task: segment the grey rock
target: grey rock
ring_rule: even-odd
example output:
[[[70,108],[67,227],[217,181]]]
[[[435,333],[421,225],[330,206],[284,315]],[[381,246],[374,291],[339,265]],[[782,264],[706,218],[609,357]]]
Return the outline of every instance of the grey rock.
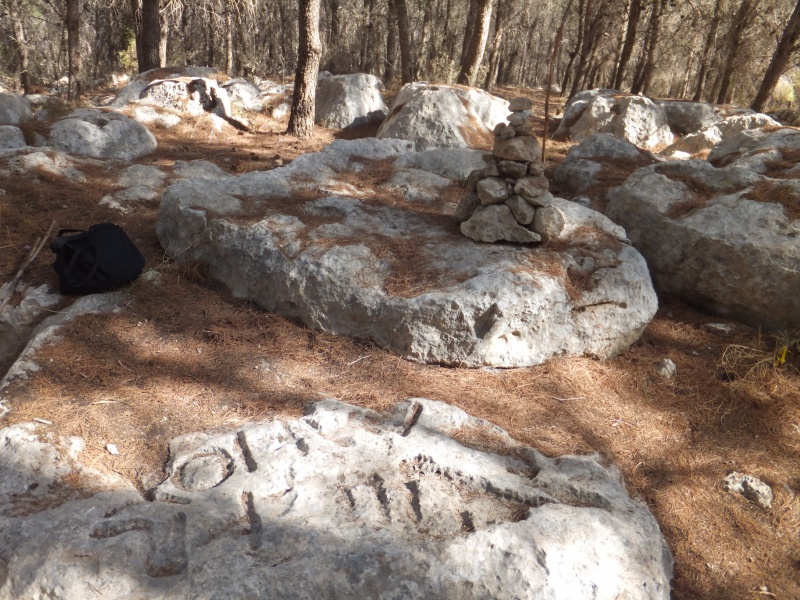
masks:
[[[32,119],[33,115],[30,103],[26,98],[15,93],[0,93],[0,125],[19,125]]]
[[[127,83],[118,93],[108,106],[112,108],[122,108],[131,102],[139,99],[142,93],[148,86],[150,82],[142,79],[138,79]]]
[[[669,381],[674,380],[677,375],[677,367],[673,361],[667,357],[656,362],[654,366],[657,374],[662,380]]]
[[[135,104],[130,106],[125,112],[136,121],[145,125],[154,125],[168,129],[181,123],[182,120],[180,116],[168,110],[164,110],[159,107],[147,105]]]
[[[548,191],[549,183],[545,177],[541,175],[537,177],[529,176],[518,179],[514,187],[514,193],[522,196],[527,199],[534,199],[542,195]]]
[[[488,177],[478,182],[477,187],[477,195],[483,205],[500,203],[508,199],[510,195],[508,185],[505,180],[498,177]]]
[[[555,206],[551,205],[537,209],[533,221],[532,230],[539,234],[543,242],[547,243],[561,236],[564,229],[565,221],[562,211]]]
[[[523,225],[529,225],[534,219],[535,208],[524,199],[518,195],[514,195],[504,202],[508,206],[516,220]]]
[[[541,160],[541,147],[536,138],[531,136],[525,137],[518,136],[510,139],[495,138],[492,154],[501,159],[531,163],[530,162]]]
[[[54,147],[71,154],[85,155],[97,158],[107,158],[130,161],[156,150],[157,142],[154,136],[141,124],[119,113],[87,109],[80,109],[73,112],[70,116],[55,123],[48,136],[48,143]]]
[[[593,231],[602,239],[602,234],[623,244],[631,244],[627,238],[625,230],[601,213],[571,201],[551,196],[549,204],[536,208],[536,214],[539,218],[534,218],[532,229],[543,236],[543,241],[551,241],[557,239],[568,239],[580,232]]]
[[[148,165],[133,165],[122,170],[117,178],[117,185],[128,188],[137,185],[141,185],[153,188],[159,188],[166,177],[166,173],[157,167]]]
[[[489,154],[480,150],[464,148],[436,148],[423,151],[406,153],[395,160],[395,166],[399,168],[411,168],[422,169],[428,172],[456,181],[462,181],[467,179],[472,171],[483,168],[485,164],[483,158]]]
[[[754,476],[735,471],[727,475],[723,480],[723,489],[728,492],[740,494],[750,501],[756,504],[764,510],[770,510],[773,499],[772,488]]]
[[[332,75],[319,81],[316,89],[315,122],[326,127],[341,129],[373,123],[381,123],[386,116],[387,110],[381,94],[382,83],[374,75],[359,73],[346,75]]]
[[[475,192],[469,192],[462,196],[456,209],[454,216],[455,220],[459,223],[466,221],[481,204],[480,200]]]
[[[237,106],[241,106],[244,110],[256,112],[262,112],[264,108],[263,104],[259,96],[261,92],[260,88],[254,83],[243,78],[235,78],[224,83],[220,86],[227,92],[232,104]]]
[[[0,510],[4,515],[3,583],[0,600],[24,597],[29,589],[44,597],[85,598],[101,593],[104,598],[252,598],[295,600],[310,598],[391,598],[460,600],[534,598],[561,600],[590,597],[598,599],[668,600],[673,564],[666,542],[645,504],[629,497],[614,466],[601,466],[597,456],[549,458],[512,440],[503,430],[442,403],[416,397],[398,404],[388,416],[331,400],[316,402],[301,419],[257,422],[241,428],[192,433],[171,440],[165,479],[145,499],[124,480],[93,471],[80,464],[81,440],[71,440],[59,446],[44,441],[32,424],[0,429]],[[450,436],[467,431],[487,432],[514,449],[513,455],[492,454],[462,445]],[[65,502],[46,502],[37,511],[12,499],[15,493],[35,501],[62,485]],[[71,492],[60,482],[76,472],[92,495]]]
[[[250,298],[262,307],[334,334],[370,339],[410,360],[466,366],[518,366],[536,364],[555,354],[589,353],[601,357],[615,354],[635,340],[656,310],[656,300],[642,259],[631,247],[599,248],[597,261],[610,267],[588,273],[595,285],[574,299],[567,294],[564,280],[525,266],[533,249],[477,244],[462,236],[454,236],[452,220],[435,220],[399,203],[392,207],[362,203],[343,188],[335,195],[297,204],[288,215],[283,200],[290,198],[290,190],[333,188],[340,174],[364,168],[364,157],[387,161],[409,151],[409,142],[372,139],[337,141],[318,153],[301,155],[286,167],[243,175],[218,182],[183,180],[167,188],[163,195],[156,232],[168,255],[202,264],[212,277],[225,283],[236,297]],[[415,270],[425,266],[430,287],[414,289],[399,297],[385,291],[396,270],[394,243],[410,243],[420,255],[414,261]],[[553,258],[577,269],[585,248],[557,252]],[[257,208],[262,216],[249,223],[241,220],[244,206]]]
[[[86,177],[79,168],[83,166],[95,166],[101,163],[94,160],[74,157],[53,148],[35,148],[27,146],[22,148],[3,151],[2,156],[5,160],[5,166],[0,169],[0,175],[8,176],[17,175],[26,175],[36,178],[38,170],[46,173],[78,182],[85,181]]]
[[[665,114],[670,127],[676,134],[685,135],[697,132],[718,122],[722,119],[717,113],[712,105],[704,102],[692,102],[673,100],[659,100],[655,102],[661,107]]]
[[[566,156],[566,160],[575,159],[618,159],[634,161],[642,159],[643,154],[636,145],[611,133],[599,133],[589,136],[570,148]]]
[[[524,162],[511,161],[507,160],[501,160],[498,164],[499,174],[505,177],[517,179],[524,177],[527,173],[528,169],[528,164]]]
[[[532,102],[530,99],[523,97],[518,97],[511,100],[508,107],[509,111],[515,112],[516,111],[526,111],[532,109]]]
[[[0,151],[4,150],[22,148],[27,146],[23,133],[18,127],[11,125],[0,125]]]
[[[233,177],[212,162],[201,160],[193,161],[176,161],[172,171],[175,176],[182,178],[224,180]]]
[[[757,129],[765,127],[780,127],[779,123],[766,115],[758,113],[733,116],[720,121],[700,131],[686,136],[676,141],[661,152],[665,156],[676,156],[679,152],[683,155],[692,155],[713,148],[725,140],[743,131]]]
[[[461,223],[460,230],[466,236],[476,241],[490,243],[501,241],[520,243],[530,243],[542,241],[540,236],[520,225],[509,207],[504,204],[496,204],[492,205],[479,207],[466,222]]]
[[[507,140],[512,138],[516,136],[516,132],[513,126],[507,125],[501,129],[497,137],[503,140]]]
[[[482,177],[487,178],[496,178],[500,177],[500,173],[498,165],[495,161],[489,161],[482,172]]]
[[[592,90],[585,90],[574,95],[565,106],[565,110],[558,127],[556,131],[553,135],[553,139],[558,140],[564,140],[570,138],[570,130],[581,117],[590,104],[598,97],[604,97],[616,95],[621,93],[615,90],[605,89],[594,89]]]

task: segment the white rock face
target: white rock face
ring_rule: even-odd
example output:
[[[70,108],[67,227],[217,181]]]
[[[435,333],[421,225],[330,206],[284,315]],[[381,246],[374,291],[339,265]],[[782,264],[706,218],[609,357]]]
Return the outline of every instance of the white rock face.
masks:
[[[765,127],[780,127],[780,123],[765,114],[753,113],[729,117],[703,129],[679,139],[662,151],[663,156],[674,156],[680,153],[690,155],[711,149],[725,140],[745,130],[759,129]]]
[[[259,112],[263,111],[264,106],[259,96],[261,92],[260,88],[253,82],[240,78],[227,81],[220,86],[226,90],[232,103],[241,107],[246,110],[254,112]]]
[[[11,125],[0,125],[0,150],[5,150],[21,148],[27,146],[23,133],[19,128]]]
[[[99,158],[115,159],[130,161],[154,151],[157,146],[156,138],[143,125],[119,113],[88,109],[80,109],[73,112],[70,116],[56,122],[49,133],[48,144],[65,152]]]
[[[386,116],[387,110],[381,94],[382,83],[374,75],[359,73],[354,74],[330,76],[322,79],[318,82],[316,91],[315,114],[315,122],[326,127],[340,129],[372,123],[381,123]]]
[[[18,125],[23,123],[32,119],[33,115],[30,103],[26,98],[15,93],[0,93],[0,125]]]
[[[206,78],[212,80],[216,79],[216,69],[212,67],[180,66],[168,66],[168,67],[152,69],[139,74],[121,89],[109,106],[113,108],[120,108],[132,101],[140,99],[143,91],[155,80],[178,78]]]
[[[76,157],[52,148],[36,148],[27,146],[22,148],[5,151],[0,156],[0,175],[8,176],[29,174],[35,177],[38,170],[74,181],[85,181],[86,177],[79,168],[85,165],[95,165],[102,164],[97,160]]]
[[[413,361],[469,366],[494,365],[508,367],[537,364],[555,354],[610,356],[631,344],[655,313],[656,301],[642,257],[599,229],[586,243],[561,251],[477,244],[459,234],[455,223],[448,217],[417,212],[424,199],[389,206],[367,203],[373,195],[386,193],[381,185],[372,190],[357,189],[336,177],[343,172],[347,181],[372,160],[387,161],[409,151],[408,141],[367,139],[335,142],[320,153],[301,156],[284,168],[219,181],[191,180],[175,183],[164,192],[157,230],[160,241],[171,257],[202,262],[212,276],[227,284],[236,297],[250,298],[266,309],[303,321],[306,325],[336,334],[367,338]],[[583,273],[592,283],[573,298],[567,292],[566,272]],[[331,196],[307,200],[290,200],[292,190],[323,190]],[[411,279],[402,294],[388,292],[396,280]],[[564,277],[553,276],[553,267],[564,272]],[[427,202],[435,202],[438,194],[432,193]]]
[[[299,420],[256,423],[239,429],[185,435],[171,441],[166,480],[149,493],[149,503],[126,483],[80,469],[81,478],[91,497],[64,488],[64,503],[47,503],[40,510],[14,500],[16,493],[39,498],[75,469],[29,425],[0,430],[0,504],[4,525],[2,600],[31,596],[34,590],[44,597],[87,598],[96,590],[105,598],[262,598],[266,600],[304,600],[310,598],[482,600],[486,598],[573,600],[577,598],[667,600],[672,572],[671,554],[647,506],[628,497],[615,469],[603,467],[592,457],[564,456],[553,460],[514,442],[501,430],[445,404],[414,398],[398,405],[389,417],[331,400],[316,402]],[[472,430],[491,432],[517,449],[514,457],[482,452],[459,444],[449,435]]]
[[[761,175],[748,168],[748,160],[754,158],[763,166],[763,156],[774,161],[781,156],[778,150],[771,156],[760,149],[742,156],[726,167],[717,169],[705,161],[695,160],[662,163],[638,170],[622,186],[611,191],[607,216],[624,227],[634,245],[646,258],[656,285],[665,292],[676,294],[715,313],[752,325],[773,329],[791,328],[800,323],[800,274],[797,269],[800,259],[800,222],[783,205],[767,201],[772,197],[787,197],[800,206],[800,184],[790,162],[784,173],[771,171],[772,178]],[[794,138],[794,144],[800,143],[800,132],[792,129],[776,132],[775,146],[788,145],[787,138]],[[684,211],[680,208],[693,200],[700,206]],[[765,201],[755,201],[754,190],[759,190],[757,197]],[[761,143],[765,148],[770,142],[766,137]]]
[[[554,135],[555,139],[565,139],[570,138],[577,141],[598,133],[611,133],[641,148],[648,149],[673,142],[673,136],[663,109],[649,99],[644,97],[623,95],[609,90],[589,90],[576,95],[567,106],[559,128]]]
[[[419,83],[414,83],[403,86],[376,136],[380,139],[394,138],[412,141],[416,150],[439,147],[475,147],[479,142],[491,143],[493,127],[508,117],[507,102],[480,90],[464,89],[445,85],[435,86]]]

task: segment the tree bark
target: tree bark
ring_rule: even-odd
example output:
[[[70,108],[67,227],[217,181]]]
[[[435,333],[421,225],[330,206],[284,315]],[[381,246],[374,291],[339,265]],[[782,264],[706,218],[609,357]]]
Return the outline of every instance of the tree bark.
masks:
[[[13,27],[13,45],[17,54],[19,65],[19,81],[24,93],[28,94],[32,93],[31,81],[29,71],[29,53],[30,49],[27,41],[20,0],[9,0],[7,6],[9,17]]]
[[[67,0],[66,7],[67,48],[68,60],[68,98],[80,99],[82,91],[81,78],[80,26],[80,0]]]
[[[459,84],[473,86],[475,82],[484,54],[491,23],[492,9],[492,0],[478,0],[478,9],[476,22],[469,46],[469,50],[461,66],[461,70],[457,80]]]
[[[732,94],[732,88],[731,83],[736,61],[738,57],[742,36],[745,30],[750,23],[750,17],[755,14],[760,0],[742,0],[742,1],[735,15],[728,36],[726,61],[721,75],[719,92],[716,101],[719,104],[724,104],[730,102]]]
[[[406,0],[394,0],[394,4],[397,14],[400,51],[401,55],[401,80],[404,85],[413,81],[413,69],[411,52],[410,29]]]
[[[228,76],[233,77],[234,66],[233,57],[233,33],[232,18],[230,0],[224,0],[225,35],[226,45],[225,47],[226,55],[225,69]]]
[[[397,14],[394,2],[389,0],[387,8],[387,20],[386,24],[387,28],[386,57],[383,80],[388,85],[395,77],[395,64],[397,56]]]
[[[159,11],[159,0],[141,0],[141,20],[136,35],[136,41],[139,73],[160,67],[159,49],[161,26]]]
[[[699,63],[697,81],[695,92],[692,101],[696,102],[701,100],[705,85],[707,76],[709,63],[711,55],[711,51],[716,42],[716,37],[721,15],[722,0],[716,0],[713,16],[709,25],[709,30],[702,56]]]
[[[634,47],[636,39],[636,33],[641,12],[642,4],[642,0],[631,0],[628,20],[624,43],[622,49],[614,78],[613,89],[621,89],[624,75]]]
[[[168,59],[168,44],[170,27],[168,15],[167,15],[166,11],[161,11],[160,16],[159,45],[158,49],[159,59],[159,67],[166,67]]]
[[[316,85],[321,55],[321,44],[319,32],[319,22],[320,0],[299,0],[299,25],[298,62],[296,71],[292,106],[287,130],[287,134],[306,139],[312,135],[315,115],[315,99]]]
[[[652,10],[648,36],[648,42],[645,62],[643,68],[639,77],[632,88],[631,93],[636,94],[641,93],[647,96],[652,80],[653,73],[655,69],[655,51],[657,46],[660,33],[662,16],[666,5],[667,0],[655,0]]]
[[[509,0],[498,0],[495,18],[494,36],[490,53],[489,66],[484,84],[484,88],[490,93],[498,81],[499,67],[501,60],[501,50],[504,38],[506,27],[506,17],[509,10]]]
[[[787,70],[792,53],[797,49],[797,42],[800,37],[800,0],[798,0],[794,10],[786,26],[759,88],[751,107],[755,112],[762,112],[781,75]]]
[[[465,26],[464,34],[459,62],[459,64],[463,64],[470,49],[470,44],[472,40],[478,6],[478,0],[470,0],[467,15],[466,28]]]

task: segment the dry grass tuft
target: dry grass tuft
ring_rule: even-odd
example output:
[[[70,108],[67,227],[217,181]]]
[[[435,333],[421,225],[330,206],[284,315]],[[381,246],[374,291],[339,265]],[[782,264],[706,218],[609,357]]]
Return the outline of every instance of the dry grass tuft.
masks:
[[[787,217],[791,220],[800,219],[800,198],[795,187],[791,183],[772,180],[763,180],[756,183],[747,197],[758,202],[776,203],[781,204]]]
[[[688,188],[691,195],[687,200],[671,207],[663,214],[672,219],[678,219],[687,215],[698,209],[705,208],[709,202],[717,193],[700,180],[686,176],[671,174],[664,175],[671,180],[679,182]]]

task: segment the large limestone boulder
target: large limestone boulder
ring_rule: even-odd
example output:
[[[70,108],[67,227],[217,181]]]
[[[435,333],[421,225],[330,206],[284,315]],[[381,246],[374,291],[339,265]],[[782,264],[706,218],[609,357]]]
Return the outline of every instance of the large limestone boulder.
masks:
[[[132,101],[140,99],[143,92],[151,83],[157,80],[167,80],[179,78],[187,78],[192,79],[203,78],[215,81],[217,72],[215,67],[181,66],[169,66],[149,70],[139,74],[121,89],[108,106],[115,108],[120,108]]]
[[[223,83],[220,87],[226,91],[233,106],[239,106],[246,111],[259,112],[263,111],[264,107],[260,97],[261,91],[259,87],[254,83],[243,78],[236,78]]]
[[[359,73],[346,75],[334,75],[321,79],[318,83],[316,91],[315,114],[315,122],[326,127],[340,129],[374,123],[381,123],[388,113],[381,92],[382,84],[374,75]]]
[[[673,560],[657,524],[644,503],[629,498],[615,468],[600,465],[596,456],[549,458],[512,440],[505,432],[454,407],[427,399],[410,399],[387,416],[332,400],[316,402],[301,419],[258,422],[239,428],[187,434],[171,441],[165,480],[144,497],[122,478],[107,476],[80,465],[83,442],[78,437],[47,443],[38,426],[26,424],[0,429],[0,510],[3,536],[0,599],[32,597],[89,598],[101,593],[103,598],[261,598],[265,600],[304,600],[310,598],[484,600],[527,599],[668,600]],[[450,437],[457,432],[462,438],[490,434],[514,452],[496,454],[467,447]]]
[[[625,228],[630,239],[646,258],[655,283],[664,292],[676,294],[715,313],[753,325],[777,330],[795,327],[800,323],[800,281],[800,185],[795,157],[800,138],[800,131],[786,129],[764,136],[759,146],[719,169],[702,160],[677,161],[662,163],[638,170],[621,187],[611,191],[607,215]]]
[[[673,100],[657,100],[656,104],[663,109],[671,129],[677,134],[685,135],[697,132],[710,126],[722,120],[712,104],[701,102],[696,102]]]
[[[537,364],[556,354],[610,356],[632,343],[655,313],[656,301],[643,259],[636,251],[598,228],[582,227],[578,237],[554,249],[483,245],[461,236],[450,213],[437,209],[442,195],[435,181],[429,195],[417,193],[413,202],[391,189],[396,157],[410,152],[410,143],[397,140],[337,141],[320,153],[303,155],[286,167],[215,182],[186,180],[173,185],[164,192],[157,228],[158,238],[170,256],[200,263],[238,297],[248,298],[265,308],[327,332],[369,339],[413,361],[476,367],[486,365],[513,367]]]
[[[565,113],[561,123],[554,135],[555,139],[571,139],[579,141],[597,133],[611,133],[641,148],[649,149],[672,143],[673,136],[663,109],[646,97],[624,95],[608,90],[589,90],[575,96],[565,109]]]
[[[379,139],[395,138],[412,141],[416,150],[438,147],[477,147],[493,143],[492,130],[499,123],[505,120],[508,114],[508,102],[480,90],[441,85],[437,86],[419,83],[411,83],[402,88],[391,108],[388,116],[376,134]]]
[[[56,122],[51,129],[47,139],[49,145],[68,153],[100,158],[130,161],[154,151],[158,142],[145,126],[120,113],[90,109],[79,109],[74,111],[67,117]]]
[[[698,132],[687,135],[679,139],[662,151],[663,155],[675,158],[687,158],[692,155],[709,150],[729,138],[743,131],[757,129],[766,127],[775,128],[781,127],[780,123],[768,116],[760,113],[749,113],[729,117],[715,123]]]
[[[33,115],[30,103],[26,98],[15,93],[10,92],[8,93],[0,93],[0,125],[18,125],[23,123],[32,119]]]
[[[584,194],[604,183],[615,181],[620,184],[631,173],[637,169],[653,162],[652,158],[631,143],[610,133],[593,134],[570,148],[565,159],[555,170],[554,179],[560,190],[564,190],[572,194]]]

